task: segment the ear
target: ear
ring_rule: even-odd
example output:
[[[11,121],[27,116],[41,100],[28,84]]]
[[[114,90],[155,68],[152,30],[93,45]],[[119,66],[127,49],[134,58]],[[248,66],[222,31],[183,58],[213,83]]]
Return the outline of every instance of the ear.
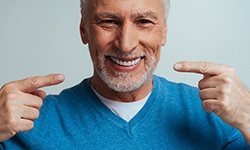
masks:
[[[167,39],[167,33],[168,31],[167,24],[166,22],[163,30],[162,44],[163,47],[166,43]]]
[[[83,18],[81,18],[80,29],[80,33],[83,44],[87,44],[88,43],[88,39],[87,36],[88,38],[87,33],[85,28],[85,24],[86,22],[85,23]]]

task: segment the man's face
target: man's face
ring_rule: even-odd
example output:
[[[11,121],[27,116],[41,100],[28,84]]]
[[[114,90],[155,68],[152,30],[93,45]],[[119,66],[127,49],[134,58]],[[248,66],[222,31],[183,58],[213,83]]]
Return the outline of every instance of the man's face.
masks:
[[[160,47],[166,43],[166,33],[167,31],[164,14],[164,9],[162,0],[91,0],[87,20],[82,20],[81,33],[83,42],[89,44],[89,48],[94,67],[94,75],[93,79],[100,78],[110,88],[119,92],[127,92],[136,90],[149,81],[160,57]]]

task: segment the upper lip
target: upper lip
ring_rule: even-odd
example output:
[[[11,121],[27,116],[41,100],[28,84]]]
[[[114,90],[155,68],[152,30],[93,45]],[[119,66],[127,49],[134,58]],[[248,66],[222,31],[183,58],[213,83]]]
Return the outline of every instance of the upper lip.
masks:
[[[117,59],[121,61],[128,61],[126,62],[131,61],[138,59],[138,58],[142,58],[145,56],[139,56],[131,58],[123,57],[112,56],[108,56],[108,57],[112,57]]]

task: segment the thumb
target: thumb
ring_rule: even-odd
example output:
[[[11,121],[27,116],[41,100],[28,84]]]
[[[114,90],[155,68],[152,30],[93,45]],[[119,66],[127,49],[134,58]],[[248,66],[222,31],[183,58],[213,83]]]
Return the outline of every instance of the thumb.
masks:
[[[42,99],[44,99],[46,96],[46,92],[42,90],[34,90],[36,91],[32,91],[31,94],[39,97]]]

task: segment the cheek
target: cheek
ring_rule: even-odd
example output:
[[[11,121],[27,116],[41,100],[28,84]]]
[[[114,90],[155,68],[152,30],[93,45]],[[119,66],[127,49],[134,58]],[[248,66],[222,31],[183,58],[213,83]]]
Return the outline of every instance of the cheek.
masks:
[[[104,30],[99,27],[95,27],[97,28],[93,28],[91,35],[92,35],[90,38],[92,45],[94,45],[94,46],[99,48],[97,49],[105,50],[105,48],[111,44],[114,38],[114,33],[110,32]]]
[[[90,30],[91,33],[89,39],[89,49],[92,59],[94,63],[100,63],[101,59],[103,62],[104,58],[104,53],[109,50],[111,49],[112,43],[112,39],[113,35],[107,32],[104,32],[104,31],[97,28],[92,28],[94,29]]]
[[[160,51],[162,44],[162,34],[158,34],[160,33],[156,34],[151,34],[143,35],[145,36],[141,37],[142,41],[142,45],[145,47],[147,52],[145,53],[148,53],[149,57],[153,57],[152,56],[156,57],[156,59],[158,59],[160,55]]]
[[[145,63],[148,65],[154,65],[155,63],[157,64],[160,58],[160,46],[157,46],[146,50],[145,55],[146,53],[146,59]]]

